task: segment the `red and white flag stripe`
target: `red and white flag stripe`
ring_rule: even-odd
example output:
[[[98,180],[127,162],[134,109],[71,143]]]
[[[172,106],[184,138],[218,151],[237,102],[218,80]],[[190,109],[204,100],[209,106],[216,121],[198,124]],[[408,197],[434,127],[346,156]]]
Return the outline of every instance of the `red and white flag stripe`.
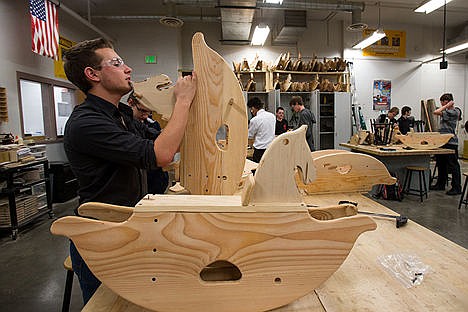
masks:
[[[58,59],[58,45],[59,41],[58,24],[58,16],[55,4],[47,0],[30,0],[31,25],[32,41],[32,51],[36,53],[56,59]]]

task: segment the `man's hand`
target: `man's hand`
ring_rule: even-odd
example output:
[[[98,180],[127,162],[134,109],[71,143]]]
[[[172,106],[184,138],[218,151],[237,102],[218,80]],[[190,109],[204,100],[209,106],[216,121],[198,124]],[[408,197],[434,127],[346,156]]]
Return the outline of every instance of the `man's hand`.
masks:
[[[197,78],[195,72],[192,72],[192,74],[184,77],[179,78],[174,88],[174,94],[176,98],[176,103],[190,107],[196,91],[196,86]]]

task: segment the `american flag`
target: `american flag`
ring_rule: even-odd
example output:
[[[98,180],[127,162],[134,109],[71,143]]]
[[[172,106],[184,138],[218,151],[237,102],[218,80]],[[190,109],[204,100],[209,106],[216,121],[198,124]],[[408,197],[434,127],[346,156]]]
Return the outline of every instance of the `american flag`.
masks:
[[[59,41],[58,26],[58,16],[55,4],[47,0],[30,0],[31,29],[32,35],[32,51],[36,53],[56,59],[58,58],[58,45]]]

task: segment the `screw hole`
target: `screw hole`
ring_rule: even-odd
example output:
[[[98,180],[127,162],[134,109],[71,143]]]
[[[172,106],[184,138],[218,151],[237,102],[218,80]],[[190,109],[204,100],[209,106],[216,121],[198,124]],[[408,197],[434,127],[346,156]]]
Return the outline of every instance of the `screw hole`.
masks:
[[[158,251],[157,250],[155,247],[153,250],[154,253]]]
[[[151,280],[154,282],[156,282],[156,277],[153,277]]]
[[[277,277],[276,277],[274,281],[275,283],[280,284],[282,282],[281,278]]]
[[[154,220],[155,223],[159,221],[158,220],[157,218],[155,219]]]

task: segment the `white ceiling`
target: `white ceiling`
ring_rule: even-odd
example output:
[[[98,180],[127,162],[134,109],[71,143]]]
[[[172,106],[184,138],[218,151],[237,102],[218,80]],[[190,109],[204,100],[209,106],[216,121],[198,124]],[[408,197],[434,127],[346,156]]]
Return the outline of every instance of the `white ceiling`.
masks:
[[[220,4],[227,5],[240,5],[247,0],[224,0],[183,0],[179,1],[175,0],[81,0],[59,0],[62,3],[87,19],[90,12],[91,20],[97,21],[106,16],[120,17],[125,16],[148,16],[156,18],[166,15],[175,16],[183,20],[188,21],[203,17],[211,20],[221,18],[220,9],[216,6]],[[293,5],[299,9],[301,2],[313,3],[318,2],[325,3],[329,2],[346,4],[355,3],[364,3],[365,8],[362,14],[361,21],[372,27],[378,27],[379,11],[380,2],[380,22],[383,26],[391,24],[408,24],[434,26],[443,24],[443,10],[440,9],[427,15],[413,12],[425,0],[383,0],[379,2],[373,1],[349,1],[323,0],[319,1],[305,0],[284,0],[282,5]],[[447,27],[461,29],[468,24],[468,0],[454,0],[447,5]],[[343,11],[324,11],[308,10],[307,14],[308,20],[323,21],[335,21],[344,20],[346,24],[351,24],[351,14]],[[274,20],[280,16],[281,9],[264,9],[256,10],[255,18],[261,18],[265,20]],[[259,4],[263,0],[257,0]]]

